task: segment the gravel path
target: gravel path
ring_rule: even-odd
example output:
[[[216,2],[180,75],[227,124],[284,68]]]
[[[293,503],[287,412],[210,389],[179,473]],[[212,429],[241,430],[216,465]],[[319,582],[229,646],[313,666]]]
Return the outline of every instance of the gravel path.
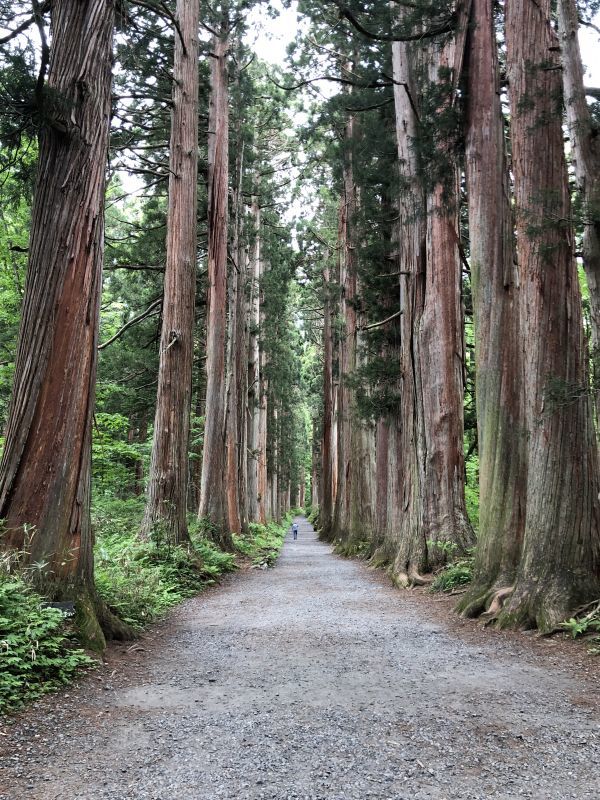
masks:
[[[111,664],[64,695],[45,699],[6,729],[1,737],[0,800],[208,800],[258,798],[438,800],[461,798],[486,800],[600,798],[600,719],[582,700],[594,688],[569,672],[506,647],[506,643],[491,635],[470,644],[442,623],[427,618],[411,593],[398,592],[360,563],[336,558],[327,546],[317,541],[309,523],[301,517],[298,542],[287,540],[276,568],[234,576],[223,587],[185,604],[134,649],[122,648]]]

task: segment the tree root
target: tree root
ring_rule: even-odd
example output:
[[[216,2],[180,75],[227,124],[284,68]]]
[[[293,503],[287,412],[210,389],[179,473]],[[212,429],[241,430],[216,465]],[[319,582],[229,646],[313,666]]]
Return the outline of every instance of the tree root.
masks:
[[[371,556],[368,561],[368,566],[373,569],[377,569],[385,567],[389,565],[390,560],[385,551],[384,546],[377,548]]]
[[[476,618],[485,610],[494,591],[487,586],[484,588],[480,585],[476,587],[470,586],[466,593],[458,603],[455,608],[456,612],[462,617],[467,618]]]
[[[98,621],[107,640],[130,641],[137,639],[139,635],[135,629],[118,618],[108,607],[102,599],[97,598],[96,605],[96,610]]]
[[[495,590],[492,596],[491,601],[486,611],[481,614],[481,618],[486,620],[486,624],[489,624],[496,620],[506,601],[510,597],[514,591],[514,585],[509,587],[505,587]]]
[[[411,588],[417,586],[423,586],[430,585],[433,581],[433,576],[422,576],[415,567],[410,566],[408,570],[404,570],[393,575],[394,584],[399,588]]]

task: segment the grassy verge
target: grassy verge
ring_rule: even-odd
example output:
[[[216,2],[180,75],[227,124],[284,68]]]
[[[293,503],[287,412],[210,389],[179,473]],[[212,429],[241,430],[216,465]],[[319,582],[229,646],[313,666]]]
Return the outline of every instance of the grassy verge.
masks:
[[[69,683],[84,669],[96,663],[83,650],[77,647],[74,632],[66,615],[58,609],[46,607],[43,598],[33,590],[24,577],[12,574],[0,566],[0,714],[17,710],[43,695]]]
[[[288,513],[281,523],[270,522],[265,525],[250,523],[248,534],[242,536],[234,535],[234,543],[237,551],[245,557],[251,560],[253,566],[266,568],[272,566],[278,558],[285,536],[295,515],[302,513],[301,509],[296,509]]]
[[[109,607],[120,619],[139,630],[163,616],[170,608],[212,584],[223,574],[236,568],[234,555],[220,551],[216,546],[202,536],[197,525],[191,528],[193,547],[173,547],[158,537],[144,543],[137,538],[144,502],[138,499],[122,500],[113,499],[96,507],[94,517],[97,539],[95,551],[95,572],[98,591]]]

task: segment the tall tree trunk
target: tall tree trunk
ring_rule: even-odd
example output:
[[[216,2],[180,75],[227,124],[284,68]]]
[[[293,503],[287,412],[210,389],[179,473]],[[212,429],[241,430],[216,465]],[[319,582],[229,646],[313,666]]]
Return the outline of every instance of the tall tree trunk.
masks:
[[[237,187],[236,192],[232,241],[231,246],[232,257],[229,272],[229,288],[228,301],[229,307],[228,322],[227,371],[226,391],[227,403],[225,432],[226,438],[226,472],[225,476],[229,531],[240,533],[242,529],[242,522],[240,501],[239,446],[240,442],[239,407],[241,402],[239,360],[246,361],[244,342],[240,335],[243,331],[243,323],[238,319],[243,307],[240,302],[240,295],[243,287],[241,267],[239,262],[240,248],[240,234],[242,207],[241,202],[241,180],[243,168],[243,147],[239,147],[237,155],[235,179]]]
[[[141,533],[142,537],[155,536],[165,537],[169,543],[178,544],[190,541],[187,526],[187,498],[189,459],[190,408],[192,385],[196,276],[196,226],[198,151],[198,45],[199,5],[197,1],[178,0],[176,15],[178,26],[175,37],[170,154],[169,199],[167,222],[167,249],[157,397],[147,498]]]
[[[323,337],[323,419],[321,453],[322,462],[321,473],[322,486],[319,523],[321,536],[326,540],[330,538],[333,518],[333,438],[333,349],[331,316],[331,291],[329,266],[326,265],[323,272],[324,310]]]
[[[272,427],[271,464],[271,468],[268,476],[270,505],[269,514],[270,518],[276,521],[279,519],[279,471],[281,467],[280,462],[278,443],[279,434],[278,415],[278,410],[273,401],[272,422]]]
[[[260,281],[262,272],[261,249],[261,217],[258,199],[254,197],[251,212],[254,228],[254,236],[250,266],[252,270],[250,283],[249,319],[250,323],[248,357],[248,423],[247,428],[248,516],[249,520],[255,522],[259,521],[258,499],[258,464],[259,442],[260,398],[261,383],[259,338],[260,318]]]
[[[336,402],[338,439],[337,444],[337,488],[333,523],[330,539],[345,539],[350,535],[352,483],[355,478],[352,461],[352,430],[354,425],[352,395],[347,379],[355,367],[356,327],[356,311],[354,305],[356,294],[356,275],[354,233],[356,210],[356,187],[354,181],[352,152],[354,132],[354,120],[350,116],[346,124],[343,178],[343,194],[340,202],[338,235],[339,314],[346,325],[338,340],[338,377]]]
[[[228,160],[228,93],[227,58],[229,43],[227,34],[214,37],[211,64],[211,93],[209,115],[208,242],[208,274],[209,286],[207,328],[207,382],[204,443],[199,518],[205,518],[210,524],[211,535],[217,544],[229,548],[233,545],[228,524],[227,493],[225,479],[226,458],[225,439],[225,355],[227,328],[227,290]]]
[[[313,431],[312,450],[311,481],[311,491],[310,495],[311,501],[311,506],[312,510],[320,508],[320,496],[319,491],[320,479],[318,466],[321,462],[319,450],[319,438]]]
[[[242,241],[242,225],[240,217],[240,227],[238,253],[239,276],[236,338],[237,358],[238,408],[237,407],[238,445],[237,451],[238,459],[238,490],[241,526],[242,532],[246,532],[249,520],[248,503],[248,469],[247,446],[247,409],[248,387],[248,328],[246,295],[248,279],[248,253],[247,248]],[[242,200],[240,190],[240,212]]]
[[[470,255],[475,331],[475,358],[480,487],[480,523],[474,581],[458,607],[469,616],[485,610],[495,593],[513,584],[521,550],[525,513],[526,471],[521,382],[522,364],[518,285],[513,248],[513,232],[498,73],[498,60],[492,0],[473,0],[468,42],[466,100],[466,178],[469,209]]]
[[[548,631],[580,605],[600,595],[600,551],[597,453],[587,383],[579,285],[573,250],[573,235],[568,221],[571,216],[561,123],[562,91],[557,40],[550,21],[550,0],[508,0],[506,7],[506,33],[517,232],[517,253],[520,271],[522,338],[524,345],[524,377],[528,470],[525,526],[522,553],[513,592],[500,615],[500,624],[534,625]]]
[[[578,12],[576,0],[558,0],[558,19],[561,53],[563,85],[568,127],[578,191],[582,205],[584,227],[582,248],[583,262],[590,295],[591,323],[591,340],[594,371],[596,417],[600,418],[600,204],[600,145],[597,127],[593,122],[591,112],[586,100],[584,84],[584,73],[578,39]]]
[[[268,406],[269,384],[266,374],[266,356],[264,346],[260,344],[259,367],[260,374],[259,393],[258,424],[257,457],[257,499],[258,513],[257,520],[262,524],[267,523],[268,486],[267,450],[268,442]],[[261,328],[263,327],[264,315],[261,301],[260,306]]]
[[[392,46],[394,94],[400,187],[398,202],[399,249],[398,253],[400,277],[400,419],[392,421],[388,454],[391,506],[389,504],[385,543],[377,560],[392,560],[394,577],[399,584],[405,586],[424,582],[421,574],[427,567],[427,546],[423,523],[423,495],[425,451],[423,396],[423,383],[419,366],[420,360],[419,341],[425,294],[425,216],[423,191],[418,175],[418,166],[413,144],[416,140],[418,123],[415,110],[416,84],[413,73],[410,46],[396,41]]]
[[[375,494],[374,527],[372,546],[375,552],[381,553],[381,549],[384,544],[388,523],[389,472],[388,467],[390,436],[390,421],[386,416],[377,420],[375,446],[376,459],[375,466]]]
[[[104,198],[109,129],[114,4],[108,0],[92,0],[84,4],[70,0],[54,0],[51,11],[52,44],[48,78],[47,107],[39,142],[38,173],[31,224],[28,269],[13,384],[0,471],[0,515],[4,526],[3,547],[24,548],[27,561],[44,565],[39,571],[41,589],[53,599],[75,600],[79,626],[86,645],[101,650],[105,643],[99,621],[107,634],[126,634],[99,602],[94,589],[90,496],[91,433],[97,358],[97,341],[104,241]],[[53,97],[61,97],[61,103],[51,107]]]
[[[425,301],[422,316],[419,348],[424,420],[425,448],[424,482],[422,486],[423,518],[425,539],[451,543],[462,553],[474,542],[474,535],[466,512],[465,495],[464,432],[464,347],[461,296],[462,271],[459,250],[459,170],[452,148],[438,143],[438,158],[445,157],[447,161],[447,175],[444,179],[437,177],[434,187],[427,194]],[[444,75],[449,74],[457,81],[460,74],[467,20],[460,19],[455,37],[443,44],[437,43],[428,51],[430,85],[438,87],[446,96],[434,112],[436,117],[450,107],[454,99],[450,91],[451,83]],[[445,563],[447,550],[431,546],[427,555],[429,568]]]

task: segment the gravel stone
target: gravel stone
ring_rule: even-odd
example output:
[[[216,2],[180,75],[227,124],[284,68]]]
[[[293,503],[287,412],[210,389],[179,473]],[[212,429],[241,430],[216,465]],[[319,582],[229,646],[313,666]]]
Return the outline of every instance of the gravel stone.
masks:
[[[301,517],[298,541],[287,540],[275,569],[248,571],[180,607],[140,642],[110,648],[107,664],[62,694],[44,699],[5,726],[0,737],[0,800],[347,800],[523,800],[596,800],[600,795],[600,719],[592,703],[583,702],[598,688],[568,670],[490,635],[469,642],[438,614],[433,620],[412,593],[400,592],[362,563],[340,559],[317,540],[309,523]]]

